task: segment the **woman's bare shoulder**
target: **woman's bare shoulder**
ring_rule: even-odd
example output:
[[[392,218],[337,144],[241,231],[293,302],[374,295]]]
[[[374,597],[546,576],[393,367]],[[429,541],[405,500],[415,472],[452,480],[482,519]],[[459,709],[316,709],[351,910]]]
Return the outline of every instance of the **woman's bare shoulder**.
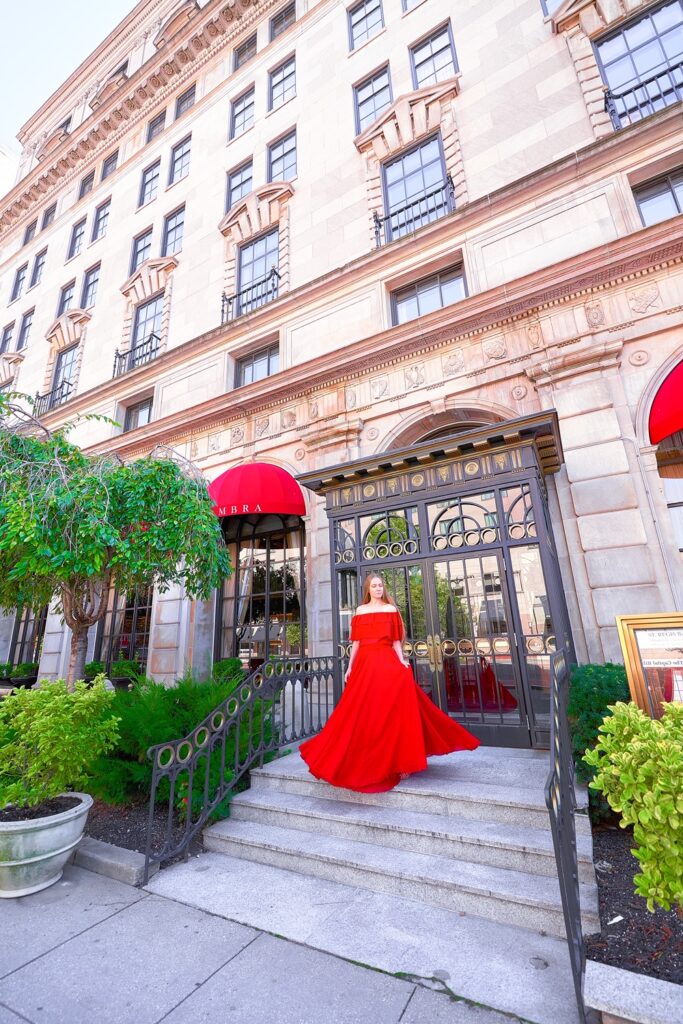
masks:
[[[373,609],[366,605],[361,605],[356,610],[356,615],[362,615],[379,613],[381,614],[395,613],[398,611],[395,607],[388,605],[386,607],[379,609]]]

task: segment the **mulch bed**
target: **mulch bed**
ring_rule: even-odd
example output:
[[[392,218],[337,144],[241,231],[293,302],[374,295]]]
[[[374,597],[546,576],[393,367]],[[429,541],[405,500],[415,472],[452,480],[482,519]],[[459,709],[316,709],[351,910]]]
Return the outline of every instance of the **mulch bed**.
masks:
[[[606,964],[683,985],[683,908],[667,912],[661,909],[649,913],[645,899],[634,893],[633,878],[638,870],[638,863],[630,851],[634,844],[632,829],[622,829],[616,825],[593,826],[594,860],[598,884],[601,931],[586,938],[586,951],[588,958]]]
[[[146,848],[147,838],[149,806],[147,802],[120,806],[111,805],[95,800],[87,821],[85,833],[91,837],[120,847],[144,853]],[[155,809],[152,830],[152,850],[161,850],[166,833],[168,808],[161,805]],[[191,842],[188,852],[193,855],[202,851],[201,833]],[[175,826],[174,831],[174,839],[181,840],[183,832],[182,826]]]
[[[72,809],[80,804],[80,800],[76,798],[59,796],[45,801],[34,807],[6,808],[0,810],[0,822],[7,822],[36,820],[42,817],[53,815]]]

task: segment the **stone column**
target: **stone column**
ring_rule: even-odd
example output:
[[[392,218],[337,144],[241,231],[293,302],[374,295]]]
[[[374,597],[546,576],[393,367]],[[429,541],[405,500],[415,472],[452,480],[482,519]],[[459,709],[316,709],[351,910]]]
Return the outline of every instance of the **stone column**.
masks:
[[[53,679],[65,678],[68,667],[70,649],[71,631],[64,623],[60,614],[56,612],[53,602],[50,607],[47,616],[39,668],[39,679]]]
[[[172,686],[183,673],[188,663],[186,646],[190,611],[190,603],[185,597],[184,588],[176,584],[164,593],[154,592],[152,610],[152,622],[149,641],[148,674],[157,681]]]
[[[573,630],[585,637],[585,651],[590,662],[622,661],[615,621],[615,615],[664,611],[672,607],[672,597],[662,556],[654,535],[652,517],[633,449],[634,434],[630,416],[624,401],[619,372],[623,341],[605,333],[550,346],[526,371],[537,389],[542,408],[557,410],[565,461],[556,478],[558,502],[561,521],[553,526],[564,531],[572,577],[564,583],[576,599],[569,602]]]
[[[14,614],[10,615],[6,615],[0,614],[0,663],[9,661],[9,659],[15,621],[16,616]]]

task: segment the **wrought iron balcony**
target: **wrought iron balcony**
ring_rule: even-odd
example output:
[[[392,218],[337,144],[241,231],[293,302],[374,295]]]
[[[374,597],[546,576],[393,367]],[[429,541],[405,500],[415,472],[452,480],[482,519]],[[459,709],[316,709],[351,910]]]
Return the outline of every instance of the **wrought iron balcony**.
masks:
[[[234,295],[228,296],[224,291],[221,301],[221,321],[222,325],[258,308],[277,298],[278,294],[280,274],[274,266],[265,277],[252,283]]]
[[[381,217],[375,210],[374,217],[375,240],[377,247],[417,230],[426,224],[441,218],[455,210],[454,184],[450,175],[446,175],[446,179],[442,185],[421,194],[403,206],[392,211]]]
[[[126,352],[116,352],[114,362],[113,377],[117,377],[131,370],[147,363],[156,358],[159,350],[160,340],[157,334],[151,333],[147,338]]]
[[[58,384],[50,391],[42,395],[36,394],[34,406],[34,411],[36,416],[44,415],[68,400],[73,390],[73,385],[69,380],[65,379]]]
[[[611,119],[614,129],[618,131],[647,117],[654,113],[683,99],[683,61],[680,61],[627,88],[618,92],[607,89],[605,93],[605,109]]]

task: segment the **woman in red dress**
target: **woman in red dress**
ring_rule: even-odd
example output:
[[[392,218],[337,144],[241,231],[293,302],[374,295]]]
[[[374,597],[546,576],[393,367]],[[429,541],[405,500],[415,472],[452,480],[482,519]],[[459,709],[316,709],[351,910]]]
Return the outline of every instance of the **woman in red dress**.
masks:
[[[460,750],[473,750],[479,746],[479,740],[437,708],[416,682],[403,653],[404,628],[400,615],[379,576],[371,576],[365,579],[362,602],[351,622],[352,651],[345,679],[346,685],[340,700],[322,731],[301,745],[300,752],[313,775],[335,786],[370,793],[390,790],[406,775],[426,769],[428,756]]]

